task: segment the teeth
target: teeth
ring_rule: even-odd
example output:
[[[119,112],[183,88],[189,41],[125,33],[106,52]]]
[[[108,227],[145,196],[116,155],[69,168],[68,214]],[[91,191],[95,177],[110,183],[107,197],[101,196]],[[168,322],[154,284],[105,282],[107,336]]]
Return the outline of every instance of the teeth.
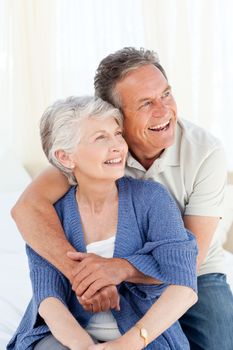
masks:
[[[168,121],[163,124],[157,125],[158,126],[153,126],[148,129],[152,130],[159,130],[165,128],[167,125],[168,127],[168,125],[170,121],[171,120]]]
[[[117,158],[115,159],[109,160],[104,163],[110,164],[114,164],[119,163],[121,162],[121,158]]]

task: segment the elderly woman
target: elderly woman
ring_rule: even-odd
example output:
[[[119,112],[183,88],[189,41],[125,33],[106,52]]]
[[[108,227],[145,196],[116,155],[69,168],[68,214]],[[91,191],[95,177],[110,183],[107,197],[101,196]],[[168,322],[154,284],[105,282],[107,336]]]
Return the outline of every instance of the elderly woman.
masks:
[[[107,349],[111,350],[168,349],[182,350],[189,349],[189,344],[182,331],[177,320],[197,300],[196,291],[196,258],[197,252],[195,239],[184,227],[180,213],[174,201],[165,189],[158,183],[123,177],[127,146],[122,135],[122,117],[120,111],[98,98],[86,97],[73,97],[57,102],[46,111],[41,120],[41,136],[44,151],[50,162],[67,176],[72,186],[65,196],[56,203],[55,207],[69,241],[79,252],[95,254],[110,259],[122,258],[127,260],[139,271],[160,283],[147,285],[120,281],[117,287],[120,298],[120,307],[107,312],[94,313],[83,307],[65,276],[31,249],[27,247],[33,293],[32,299],[28,307],[16,333],[8,345],[7,349],[23,350],[30,349],[39,350],[54,349],[88,350]]]

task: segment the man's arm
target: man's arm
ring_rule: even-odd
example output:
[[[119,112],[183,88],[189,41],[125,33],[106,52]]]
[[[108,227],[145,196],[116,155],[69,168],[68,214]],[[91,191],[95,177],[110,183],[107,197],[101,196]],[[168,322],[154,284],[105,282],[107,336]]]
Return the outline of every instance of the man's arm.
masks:
[[[223,214],[225,189],[227,177],[227,169],[224,149],[218,141],[216,146],[199,166],[197,166],[195,181],[193,185],[193,190],[188,200],[183,217],[185,227],[193,233],[197,239],[198,249],[197,269],[199,270],[206,257],[210,245],[218,225],[220,218]]]
[[[44,171],[28,186],[15,205],[12,210],[12,215],[24,239],[36,252],[55,266],[71,281],[73,279],[72,270],[77,267],[77,261],[68,258],[67,253],[69,251],[76,252],[74,248],[67,240],[53,204],[65,194],[69,188],[68,182],[65,176],[59,171],[53,167],[49,167]],[[128,269],[131,278],[142,278],[142,274],[130,264],[124,261],[124,266],[129,265]]]
[[[25,241],[39,254],[55,266],[70,280],[72,279],[71,270],[75,267],[76,263],[70,260],[66,254],[68,250],[75,251],[72,245],[67,241],[59,219],[55,210],[53,204],[66,193],[69,187],[67,179],[59,171],[52,167],[50,167],[44,171],[28,186],[15,205],[12,210],[12,215]]]
[[[73,271],[77,268],[78,262],[69,258],[66,253],[69,251],[75,252],[74,247],[67,241],[59,219],[55,210],[53,204],[66,193],[69,188],[68,180],[54,167],[50,167],[44,171],[28,186],[15,205],[12,210],[12,215],[22,236],[27,243],[31,247],[40,255],[51,263],[61,271],[69,280],[72,284],[73,278]],[[103,292],[98,294],[93,302],[96,303],[106,304],[102,299],[108,299],[107,295],[112,298],[108,303],[109,305],[118,307],[118,298],[116,290],[113,291],[113,286],[109,286],[108,290],[103,290]],[[143,278],[141,273],[130,264],[124,261],[124,266],[128,265],[128,270],[131,276]]]
[[[126,282],[146,284],[162,284],[162,282],[144,274],[137,269],[129,262],[125,259],[121,258],[105,258],[92,253],[68,252],[70,259],[81,262],[73,270],[73,280],[72,289],[76,291],[76,294],[80,297],[85,297],[85,299],[89,299],[105,286],[118,285],[122,282]],[[151,263],[154,263],[152,255],[151,257]]]
[[[218,217],[197,216],[186,215],[183,219],[185,227],[189,230],[195,235],[197,242],[198,248],[197,267],[197,271],[199,271],[201,265],[204,261],[206,257],[211,241],[213,237],[219,221]]]

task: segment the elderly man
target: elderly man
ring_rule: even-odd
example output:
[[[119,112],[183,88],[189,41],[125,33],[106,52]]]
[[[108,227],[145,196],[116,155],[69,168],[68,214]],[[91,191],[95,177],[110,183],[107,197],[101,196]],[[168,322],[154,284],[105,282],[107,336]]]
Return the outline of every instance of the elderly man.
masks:
[[[127,159],[126,174],[137,178],[152,179],[165,185],[176,200],[183,216],[184,225],[196,236],[199,250],[198,261],[198,302],[180,320],[183,329],[190,342],[191,349],[216,350],[233,350],[233,298],[224,274],[222,249],[217,236],[217,227],[222,211],[226,173],[223,150],[219,141],[202,129],[186,121],[177,119],[177,107],[166,74],[159,62],[157,55],[148,50],[129,48],[125,48],[106,57],[99,65],[95,78],[95,89],[97,95],[121,109],[124,115],[124,136],[128,144],[130,152]],[[52,205],[67,191],[68,185],[64,177],[54,169],[50,168],[42,173],[28,188],[21,197],[12,212],[18,226],[28,244],[65,274],[71,282],[74,290],[85,308],[94,305],[97,311],[120,307],[116,287],[120,280],[147,283],[156,283],[132,267],[129,263],[122,259],[112,261],[81,253],[75,253],[73,247],[66,241],[60,224]]]

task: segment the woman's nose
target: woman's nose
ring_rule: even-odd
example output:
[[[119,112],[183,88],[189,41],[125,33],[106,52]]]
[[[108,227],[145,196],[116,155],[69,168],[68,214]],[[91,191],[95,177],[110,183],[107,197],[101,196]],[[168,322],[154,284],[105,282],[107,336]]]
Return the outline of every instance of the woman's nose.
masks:
[[[117,139],[116,137],[112,139],[111,142],[111,146],[110,144],[111,151],[118,152],[120,152],[124,147],[124,141],[123,139],[119,139],[119,136]]]
[[[119,143],[113,143],[110,148],[112,150],[110,151],[116,152],[120,152],[122,147],[121,146]]]

